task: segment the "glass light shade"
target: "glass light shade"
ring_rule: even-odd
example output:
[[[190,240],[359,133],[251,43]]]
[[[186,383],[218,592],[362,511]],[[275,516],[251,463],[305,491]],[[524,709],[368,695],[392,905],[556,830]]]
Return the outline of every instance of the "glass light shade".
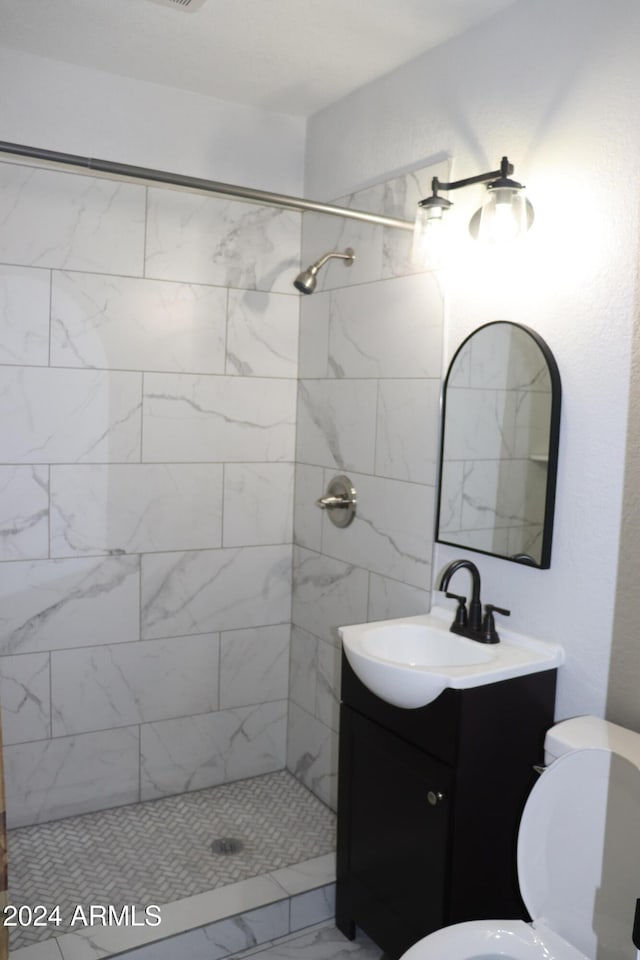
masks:
[[[443,219],[443,206],[418,206],[414,228],[412,252],[411,257],[413,265],[422,269],[429,270],[439,269],[442,265],[445,251],[446,239],[446,226]]]
[[[489,243],[510,243],[526,233],[529,225],[526,200],[523,189],[509,186],[489,188],[487,199],[481,211],[478,235],[479,240]]]

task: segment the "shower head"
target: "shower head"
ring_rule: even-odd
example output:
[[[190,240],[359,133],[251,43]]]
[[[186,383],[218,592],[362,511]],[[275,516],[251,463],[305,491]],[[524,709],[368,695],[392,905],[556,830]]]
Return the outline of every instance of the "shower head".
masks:
[[[296,289],[305,294],[311,294],[315,291],[317,283],[317,274],[321,267],[331,258],[337,258],[345,261],[345,266],[351,266],[355,258],[354,250],[348,246],[343,253],[339,252],[332,252],[328,253],[300,273],[293,282]]]

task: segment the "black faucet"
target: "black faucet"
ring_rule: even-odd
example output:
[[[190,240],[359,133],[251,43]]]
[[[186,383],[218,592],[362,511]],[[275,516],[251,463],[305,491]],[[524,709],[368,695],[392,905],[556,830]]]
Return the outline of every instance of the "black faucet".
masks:
[[[500,640],[495,627],[493,613],[497,612],[507,616],[511,612],[487,603],[484,619],[482,615],[482,605],[480,597],[481,583],[480,573],[476,565],[471,561],[464,559],[460,559],[450,562],[443,572],[438,589],[445,592],[447,597],[458,600],[458,605],[454,621],[449,629],[453,632],[484,643],[496,643]],[[466,597],[460,596],[447,592],[450,580],[459,569],[467,569],[471,575],[472,583],[472,591],[468,614],[466,607]]]

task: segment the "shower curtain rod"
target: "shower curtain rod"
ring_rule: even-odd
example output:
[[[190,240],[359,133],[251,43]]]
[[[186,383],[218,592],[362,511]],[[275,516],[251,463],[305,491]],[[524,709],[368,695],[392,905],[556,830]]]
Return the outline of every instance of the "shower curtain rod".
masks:
[[[244,201],[251,201],[296,211],[308,211],[353,219],[404,230],[414,230],[413,222],[290,196],[201,178],[71,154],[7,142],[0,141],[0,153],[29,158],[59,165],[76,167],[129,179],[150,181],[213,194],[232,197]]]

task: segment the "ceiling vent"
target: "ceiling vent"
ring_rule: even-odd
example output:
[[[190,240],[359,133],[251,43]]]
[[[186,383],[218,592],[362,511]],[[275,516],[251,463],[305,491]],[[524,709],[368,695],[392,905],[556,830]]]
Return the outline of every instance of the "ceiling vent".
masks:
[[[149,1],[167,7],[172,7],[175,9],[180,9],[192,12],[202,7],[206,0],[151,0]]]

